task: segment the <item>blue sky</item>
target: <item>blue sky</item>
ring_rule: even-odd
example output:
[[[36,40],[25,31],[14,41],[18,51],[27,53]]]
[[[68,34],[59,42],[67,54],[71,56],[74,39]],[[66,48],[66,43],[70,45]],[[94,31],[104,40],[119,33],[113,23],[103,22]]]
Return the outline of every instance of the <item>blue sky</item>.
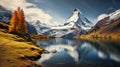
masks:
[[[71,16],[74,9],[77,8],[82,12],[85,17],[86,17],[91,21],[95,23],[96,22],[99,15],[104,14],[108,14],[113,12],[119,9],[120,9],[120,0],[0,0],[0,5],[1,5],[7,9],[12,11],[12,12],[17,9],[18,6],[22,8],[24,11],[26,19],[29,22],[36,22],[38,20],[42,22],[43,23],[45,23],[53,25],[55,24],[56,25],[65,23],[70,16]]]
[[[75,8],[79,8],[82,13],[83,13],[85,17],[87,17],[90,21],[95,22],[97,18],[99,15],[104,13],[108,14],[118,9],[120,9],[120,0],[26,0],[37,5],[37,7],[42,9],[46,12],[52,15],[54,19],[52,20],[56,20],[57,22],[57,20],[62,22],[63,21],[68,20],[66,19],[70,17],[68,16],[71,16],[72,13]]]

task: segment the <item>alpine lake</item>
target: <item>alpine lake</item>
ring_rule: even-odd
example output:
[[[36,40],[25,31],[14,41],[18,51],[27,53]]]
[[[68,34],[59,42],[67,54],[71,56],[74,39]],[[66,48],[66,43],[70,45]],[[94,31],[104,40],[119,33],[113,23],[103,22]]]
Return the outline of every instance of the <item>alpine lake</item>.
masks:
[[[40,46],[44,47],[47,51],[42,54],[40,59],[36,61],[37,64],[41,64],[45,67],[119,67],[120,65],[120,40],[109,40],[111,39],[106,40],[98,39],[90,40],[86,40],[70,38],[66,39],[68,38],[53,38],[55,39],[51,39],[44,41],[38,41],[35,43],[39,46]]]

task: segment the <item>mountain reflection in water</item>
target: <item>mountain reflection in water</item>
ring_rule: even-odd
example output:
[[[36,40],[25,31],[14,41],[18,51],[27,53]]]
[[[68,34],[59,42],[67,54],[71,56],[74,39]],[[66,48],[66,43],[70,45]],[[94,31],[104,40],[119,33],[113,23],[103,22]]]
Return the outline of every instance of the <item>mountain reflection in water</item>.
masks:
[[[58,51],[55,53],[42,54],[40,59],[37,61],[35,62],[38,64],[43,64],[44,67],[95,67],[99,65],[99,67],[107,67],[105,66],[114,67],[112,66],[117,67],[119,67],[120,63],[120,42],[115,42],[101,41],[97,40],[93,42],[93,41],[84,40],[70,39],[58,38],[54,38],[56,39],[52,39],[45,41],[40,42],[39,40],[37,43],[37,45],[43,46],[46,50],[51,51]]]

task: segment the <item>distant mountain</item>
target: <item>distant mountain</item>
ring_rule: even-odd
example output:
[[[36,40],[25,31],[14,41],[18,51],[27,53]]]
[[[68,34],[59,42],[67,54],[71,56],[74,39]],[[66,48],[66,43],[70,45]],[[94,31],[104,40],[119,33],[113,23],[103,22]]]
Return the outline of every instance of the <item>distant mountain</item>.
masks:
[[[101,15],[102,15],[102,16],[103,19],[101,19],[97,22],[103,21],[101,20],[105,20],[105,18],[109,18],[107,20],[107,22],[111,22],[120,18],[120,9],[117,10],[109,14],[104,14],[102,14],[99,16],[101,17]],[[103,17],[103,16],[104,15],[106,16]]]
[[[37,32],[37,34],[43,34],[47,31],[51,29],[50,28],[49,25],[42,23],[39,21],[31,23],[33,25]]]
[[[12,14],[12,12],[11,11],[6,9],[0,5],[0,21],[3,22],[8,23],[9,24]],[[37,34],[37,32],[33,25],[31,23],[27,22],[27,25],[28,33],[33,34]]]
[[[111,13],[107,16],[99,21],[97,23],[95,26],[99,27],[107,25],[115,21],[120,18],[120,9],[118,10],[114,11],[116,12]]]
[[[100,27],[97,31],[97,32],[102,33],[110,33],[117,32],[117,30],[120,34],[120,18],[116,20],[115,20],[108,24]]]
[[[8,23],[12,15],[12,12],[6,9],[0,5],[0,20],[1,22],[5,22]]]
[[[98,31],[99,31],[99,33],[112,32],[117,29],[120,29],[120,9],[118,10],[114,11],[116,12],[111,13],[106,17],[97,22],[97,24],[89,30],[89,32]]]
[[[111,38],[109,37],[116,38],[120,38],[120,33],[119,35],[120,31],[120,10],[118,10],[114,12],[109,14],[109,15],[96,23],[96,25],[91,28],[86,35],[88,37],[92,36],[93,37],[105,37],[105,38],[107,37]],[[83,33],[83,35],[84,35],[84,34]]]
[[[75,22],[75,26],[78,28],[81,28],[82,30],[86,30],[90,29],[93,24],[91,23],[93,22],[91,22],[85,17],[84,16],[80,10],[76,8],[73,13],[73,15],[69,18],[67,22],[69,23],[74,21]]]
[[[107,17],[97,22],[96,25],[91,28],[88,32],[93,32],[95,29],[95,31],[98,30],[103,27],[109,24],[110,24],[109,19],[109,17]]]
[[[120,18],[120,9],[119,9],[114,12],[109,14],[109,21],[111,22],[116,20]]]
[[[37,32],[34,26],[31,24],[27,22],[27,27],[29,35],[30,34],[37,34]]]
[[[84,17],[82,13],[81,13],[79,9],[75,9],[72,15],[67,21],[64,25],[52,26],[45,24],[44,24],[39,21],[38,21],[34,23],[33,24],[33,25],[36,29],[38,33],[39,34],[43,34],[51,36],[60,37],[72,37],[78,35],[82,33],[86,33],[87,30],[90,29],[90,28],[93,24],[86,18]]]

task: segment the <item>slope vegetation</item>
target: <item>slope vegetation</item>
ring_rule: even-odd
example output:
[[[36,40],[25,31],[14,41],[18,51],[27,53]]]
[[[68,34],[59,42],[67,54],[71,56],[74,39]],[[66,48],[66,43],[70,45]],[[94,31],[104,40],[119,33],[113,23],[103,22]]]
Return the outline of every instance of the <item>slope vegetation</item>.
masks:
[[[116,20],[111,22],[111,23],[104,25],[100,25],[100,22],[98,26],[98,24],[95,25],[97,26],[95,26],[89,30],[90,31],[86,34],[83,34],[83,35],[76,37],[79,38],[107,38],[116,39],[120,39],[120,19],[118,19]],[[105,23],[105,22],[104,21],[104,23]]]
[[[39,65],[35,64],[34,60],[38,59],[40,58],[40,54],[45,50],[41,47],[38,47],[32,43],[27,41],[27,40],[23,38],[18,36],[18,35],[13,34],[9,34],[7,29],[5,28],[9,28],[6,26],[8,25],[1,22],[0,23],[1,23],[0,26],[0,67],[42,67]],[[4,28],[6,29],[3,29]]]

